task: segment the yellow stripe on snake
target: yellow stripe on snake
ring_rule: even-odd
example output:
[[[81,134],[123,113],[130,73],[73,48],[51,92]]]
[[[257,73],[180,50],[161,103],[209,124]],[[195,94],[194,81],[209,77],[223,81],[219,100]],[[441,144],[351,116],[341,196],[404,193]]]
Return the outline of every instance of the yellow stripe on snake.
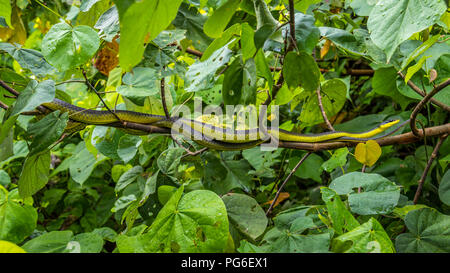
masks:
[[[306,142],[311,143],[333,141],[343,141],[364,142],[391,127],[399,122],[399,120],[389,120],[368,131],[359,133],[355,133],[336,131],[314,134],[301,134],[278,129],[268,128],[265,132],[259,128],[242,130],[224,128],[212,124],[190,119],[174,117],[169,119],[164,116],[134,112],[125,110],[115,110],[114,114],[109,111],[103,111],[84,109],[55,98],[52,102],[41,104],[45,107],[53,111],[59,110],[62,112],[68,112],[70,120],[66,129],[66,133],[80,130],[89,124],[98,125],[106,125],[121,122],[130,122],[142,124],[146,124],[173,129],[192,139],[199,144],[213,149],[222,150],[239,150],[251,148],[271,138],[276,137],[281,141],[296,142]],[[125,129],[126,133],[137,134],[146,134],[138,130]]]

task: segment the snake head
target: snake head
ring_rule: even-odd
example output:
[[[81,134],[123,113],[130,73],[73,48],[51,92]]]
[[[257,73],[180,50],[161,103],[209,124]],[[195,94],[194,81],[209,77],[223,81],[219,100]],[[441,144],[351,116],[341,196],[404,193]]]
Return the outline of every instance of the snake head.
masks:
[[[385,121],[379,125],[381,129],[385,129],[389,128],[394,125],[398,123],[401,120],[396,119],[393,119]]]

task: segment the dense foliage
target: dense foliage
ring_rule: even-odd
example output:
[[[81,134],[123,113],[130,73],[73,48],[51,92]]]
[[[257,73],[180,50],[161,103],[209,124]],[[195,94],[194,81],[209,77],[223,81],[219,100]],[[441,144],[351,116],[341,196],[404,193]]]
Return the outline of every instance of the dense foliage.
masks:
[[[170,0],[113,1],[107,0],[66,0],[50,1],[0,0],[0,80],[21,94],[16,98],[1,86],[0,133],[0,252],[385,252],[450,252],[450,140],[444,136],[449,133],[450,74],[450,15],[447,2],[440,0]],[[409,122],[395,133],[398,139],[383,143],[374,141],[346,146],[283,146],[271,151],[263,151],[258,147],[237,151],[200,150],[201,146],[189,140],[160,134],[134,135],[112,127],[91,125],[71,135],[62,133],[70,121],[70,115],[58,111],[34,117],[36,107],[56,98],[88,109],[105,109],[102,100],[110,108],[165,115],[165,107],[172,115],[180,104],[193,110],[199,97],[203,108],[209,105],[279,105],[279,127],[293,132],[318,133],[332,129],[353,132],[366,131],[389,119],[408,120],[416,107],[419,137],[411,137]],[[430,101],[417,108],[420,101],[438,86],[443,87]],[[423,128],[431,128],[423,137]]]

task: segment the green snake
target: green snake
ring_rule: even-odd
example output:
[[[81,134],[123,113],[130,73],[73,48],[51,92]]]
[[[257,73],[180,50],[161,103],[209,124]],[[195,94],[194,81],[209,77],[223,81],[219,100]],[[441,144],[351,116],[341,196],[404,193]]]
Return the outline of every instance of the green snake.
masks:
[[[173,129],[192,139],[199,144],[213,149],[222,150],[239,150],[251,148],[274,137],[281,141],[294,142],[304,142],[311,143],[331,141],[346,141],[363,142],[386,130],[399,122],[399,120],[389,120],[366,132],[356,133],[337,131],[326,132],[317,134],[301,134],[280,129],[275,130],[268,128],[265,132],[258,128],[241,130],[224,128],[200,121],[177,117],[167,118],[165,116],[142,113],[124,110],[114,110],[114,113],[107,111],[91,110],[79,107],[58,99],[52,101],[41,105],[53,111],[68,112],[70,120],[65,130],[66,134],[83,129],[87,124],[100,125],[104,125],[113,124],[119,122],[130,122],[142,124],[148,124]],[[144,134],[141,130],[125,129],[127,133],[136,134]]]

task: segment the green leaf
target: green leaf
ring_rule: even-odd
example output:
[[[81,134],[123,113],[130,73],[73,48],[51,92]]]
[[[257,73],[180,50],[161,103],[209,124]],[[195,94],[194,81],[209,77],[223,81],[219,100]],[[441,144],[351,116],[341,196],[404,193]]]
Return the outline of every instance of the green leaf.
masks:
[[[399,103],[402,108],[403,109],[412,101],[398,92],[396,81],[397,75],[397,70],[393,67],[386,67],[384,68],[380,68],[375,71],[372,81],[373,92],[386,96],[391,97],[395,102]]]
[[[162,173],[169,175],[175,175],[177,172],[178,167],[182,156],[184,152],[184,149],[180,148],[169,148],[160,154],[159,158],[158,156],[157,164]]]
[[[229,44],[233,43],[234,39],[221,48],[217,50],[206,60],[202,62],[198,61],[191,65],[186,73],[185,90],[189,92],[199,91],[207,89],[212,88],[216,79],[215,74],[217,70],[228,62],[232,55],[232,51],[228,47]]]
[[[303,13],[306,13],[309,7],[314,4],[319,3],[322,1],[320,0],[294,0],[294,6],[295,10],[297,10]],[[283,0],[284,3],[287,4],[290,2],[287,0]],[[287,6],[289,5],[284,5]]]
[[[85,63],[96,53],[100,45],[100,40],[96,31],[88,26],[82,25],[73,27],[64,22],[53,25],[42,41],[42,53],[49,63],[61,71],[67,70],[76,67]]]
[[[405,76],[405,83],[406,83],[410,80],[413,75],[421,69],[423,64],[429,56],[422,56],[422,58],[414,65],[410,67],[408,67],[407,72]]]
[[[334,190],[340,195],[348,195],[348,201],[352,212],[362,215],[382,214],[391,213],[398,202],[400,197],[400,188],[393,182],[378,174],[373,174],[357,172],[352,172],[339,177],[333,180],[329,186],[330,188]],[[361,192],[358,193],[358,188],[361,188]]]
[[[120,66],[126,71],[130,71],[132,67],[138,64],[141,60],[145,49],[144,44],[156,38],[160,32],[164,30],[172,21],[176,17],[178,9],[182,1],[180,0],[169,1],[161,0],[146,0],[134,2],[128,1],[122,1],[114,0],[119,13],[120,27],[120,31],[121,35],[120,40],[121,45],[119,55]]]
[[[18,183],[20,196],[23,198],[29,197],[31,196],[41,189],[47,184],[48,180],[50,165],[51,160],[50,151],[46,151],[41,153],[40,153],[27,157],[24,164]]]
[[[281,161],[276,157],[280,156],[282,150],[278,148],[275,152],[267,151],[261,151],[260,147],[253,147],[255,148],[247,149],[242,151],[242,155],[250,164],[256,171],[250,171],[259,177],[275,178],[275,171],[272,165],[274,165]]]
[[[262,235],[265,230],[268,223],[268,220],[263,210],[256,201],[256,200],[247,195],[235,193],[231,193],[222,197],[223,202],[225,203],[229,219],[231,224],[238,230],[242,233],[254,240],[261,235]]]
[[[22,204],[18,198],[13,198],[13,193],[18,191],[14,190],[8,193],[4,187],[0,185],[0,240],[6,240],[17,244],[20,243],[32,233],[36,227],[37,217],[38,217],[37,210],[28,204]]]
[[[338,235],[342,234],[346,231],[349,231],[359,226],[359,223],[347,209],[344,203],[336,192],[329,188],[325,187],[321,187],[320,191],[322,195],[322,200],[326,203],[327,211],[331,218],[332,226]]]
[[[309,54],[311,54],[320,37],[320,33],[319,29],[315,25],[315,20],[314,16],[301,13],[295,13],[295,36],[297,44],[297,48],[301,51],[305,51]]]
[[[0,170],[0,184],[1,186],[5,186],[11,183],[11,179],[6,171],[2,170]]]
[[[99,1],[101,0],[82,0],[81,3],[80,7],[80,11],[85,12],[89,11],[89,10],[93,5]]]
[[[307,92],[312,92],[316,90],[319,86],[320,82],[320,71],[313,57],[304,52],[301,52],[298,54],[294,52],[289,52],[286,56],[284,61],[283,70],[283,75],[286,82],[290,88],[296,88],[299,86],[303,87]]]
[[[207,60],[215,51],[221,48],[227,44],[230,40],[236,36],[240,36],[241,32],[241,25],[237,23],[230,27],[214,40],[203,53],[203,54],[200,60],[203,61]],[[236,38],[233,43],[239,42]]]
[[[203,184],[205,188],[210,189],[219,194],[224,194],[235,188],[240,188],[247,192],[254,188],[254,183],[252,180],[252,175],[248,174],[251,168],[247,161],[243,159],[241,160],[224,160],[216,157],[214,153],[207,153],[203,156],[206,161],[206,168],[204,168]]]
[[[228,236],[228,222],[226,208],[221,198],[211,191],[201,190],[192,191],[182,196],[184,187],[180,187],[172,196],[161,210],[147,233],[132,237],[128,237],[121,235],[118,236],[116,241],[120,252],[179,252],[183,253],[202,252],[223,252],[227,244]]]
[[[447,9],[446,5],[444,1],[432,0],[384,0],[377,3],[371,11],[367,24],[372,39],[375,44],[386,52],[388,63],[398,45],[409,38],[413,34],[422,30],[438,22],[441,16]]]
[[[80,247],[79,249],[79,253],[100,253],[103,247],[104,241],[103,243],[103,238],[98,234],[91,232],[89,233],[83,233],[75,235],[71,240],[72,244],[77,245],[73,243],[79,243]],[[74,252],[78,249],[74,248],[74,249]]]
[[[310,154],[307,159],[302,163],[294,174],[296,176],[300,178],[307,179],[309,178],[317,182],[321,183],[322,181],[321,177],[320,176],[323,171],[320,167],[317,167],[322,165],[324,161],[319,155],[315,154]],[[291,157],[289,160],[289,169],[293,169],[298,162],[299,162],[301,158],[299,157]]]
[[[108,42],[112,42],[112,41],[119,31],[120,30],[119,21],[119,15],[116,6],[112,6],[112,7],[103,13],[98,19],[95,25],[94,24],[94,28],[99,30],[99,37],[104,39],[104,40]]]
[[[324,162],[321,166],[322,169],[328,172],[332,171],[338,167],[343,167],[347,162],[347,156],[349,152],[347,148],[343,147],[335,150],[332,155],[331,158]]]
[[[257,53],[255,58],[255,62],[258,76],[260,76],[264,78],[268,81],[269,89],[270,90],[272,90],[273,85],[273,81],[274,81],[268,64],[265,56],[263,50],[259,49]]]
[[[87,149],[83,142],[83,147],[78,153],[73,156],[69,169],[70,174],[72,179],[76,182],[81,185],[87,180],[96,166],[104,160],[108,159],[99,153],[96,157]]]
[[[241,26],[241,50],[243,58],[244,61],[254,56],[256,52],[256,48],[254,42],[254,29],[247,23],[243,23]]]
[[[33,253],[60,253],[65,252],[66,248],[68,247],[73,235],[72,231],[67,230],[65,231],[52,231],[36,237],[25,243],[22,247],[26,252]]]
[[[404,59],[402,63],[401,70],[404,70],[409,64],[411,62],[426,51],[437,42],[440,36],[441,35],[435,35],[423,43],[413,51],[409,54],[408,58]],[[424,57],[423,55],[422,58]]]
[[[347,52],[351,53],[355,55],[364,55],[364,48],[362,44],[358,41],[354,35],[347,31],[341,29],[329,27],[319,27],[320,35],[325,37],[330,40],[337,46]]]
[[[442,202],[447,205],[450,205],[450,170],[447,170],[443,177],[442,178],[439,185],[439,197]]]
[[[241,58],[236,58],[230,65],[225,73],[223,83],[223,88],[222,92],[223,96],[223,100],[226,105],[236,105],[242,102],[246,104],[256,103],[256,68],[255,63],[253,59],[249,59],[243,64]]]
[[[123,96],[128,98],[138,105],[143,106],[145,98],[149,96],[154,95],[160,92],[158,85],[159,84],[157,72],[154,68],[140,67],[135,67],[132,72],[129,72],[124,75],[122,81],[123,85],[122,85],[117,88],[117,92]]]
[[[120,192],[122,190],[137,179],[143,172],[143,168],[140,166],[134,166],[133,168],[122,174],[117,183],[115,189],[116,192]]]
[[[38,51],[31,49],[24,48],[19,44],[15,43],[14,45],[9,43],[0,43],[0,50],[3,50],[7,52],[19,63],[21,67],[25,69],[29,69],[32,73],[39,77],[43,77],[50,74],[54,73],[55,69],[45,60],[43,55]]]
[[[377,3],[380,0],[351,0],[349,4],[357,15],[362,16],[369,16],[373,8]]]
[[[129,135],[125,135],[120,138],[117,152],[119,156],[124,162],[124,163],[128,163],[131,159],[133,159],[136,154],[138,150],[138,148],[142,142],[142,140],[139,136]]]
[[[344,82],[340,79],[331,79],[322,83],[321,89],[322,103],[324,109],[327,117],[332,117],[336,115],[341,110],[345,103],[346,99],[347,88]],[[313,125],[322,123],[324,122],[322,114],[319,105],[318,98],[315,92],[313,92],[306,101],[306,105],[304,105],[301,113],[299,119],[302,123],[301,127],[305,127]]]
[[[29,123],[27,131],[32,137],[33,140],[30,146],[30,152],[29,157],[43,151],[60,138],[63,133],[68,121],[68,114],[67,112],[60,114],[59,110],[49,113],[42,119],[35,123]]]
[[[209,44],[211,43],[212,39],[203,32],[203,26],[208,17],[205,15],[200,14],[197,8],[186,3],[182,3],[179,8],[178,13],[176,17],[172,23],[177,28],[186,30],[186,35],[187,39],[191,40],[194,47],[201,51],[205,51]]]
[[[423,208],[421,209],[413,210],[408,213],[405,218],[405,223],[409,231],[408,233],[401,234],[396,238],[395,245],[398,252],[407,253],[437,253],[441,252],[446,253],[450,252],[450,216],[442,214],[431,208]]]
[[[371,217],[369,221],[361,225],[346,233],[341,235],[335,239],[335,243],[333,247],[333,252],[358,253],[393,253],[395,252],[393,244],[389,237],[379,222]],[[347,241],[351,241],[351,246],[349,247]]]
[[[211,16],[210,15],[204,25],[204,32],[209,36],[215,38],[219,38],[222,33],[226,27],[231,18],[235,12],[235,10],[239,7],[241,0],[231,0],[227,1],[217,9],[214,12]]]
[[[55,95],[55,86],[53,80],[46,80],[39,83],[35,80],[31,80],[28,84],[26,88],[21,92],[12,108],[11,114],[12,116],[26,111],[30,111],[35,109],[35,108],[43,103],[50,102],[54,99]]]
[[[264,235],[263,242],[266,242],[262,246],[264,252],[277,253],[324,253],[328,252],[330,241],[330,234],[326,232],[325,233],[311,234],[303,234],[307,231],[317,229],[317,227],[310,216],[297,217],[292,223],[291,223],[287,229],[281,229],[276,226],[270,230]]]
[[[10,0],[0,0],[0,17],[3,17],[6,23],[9,28],[13,28],[12,24],[11,23],[11,4]]]

